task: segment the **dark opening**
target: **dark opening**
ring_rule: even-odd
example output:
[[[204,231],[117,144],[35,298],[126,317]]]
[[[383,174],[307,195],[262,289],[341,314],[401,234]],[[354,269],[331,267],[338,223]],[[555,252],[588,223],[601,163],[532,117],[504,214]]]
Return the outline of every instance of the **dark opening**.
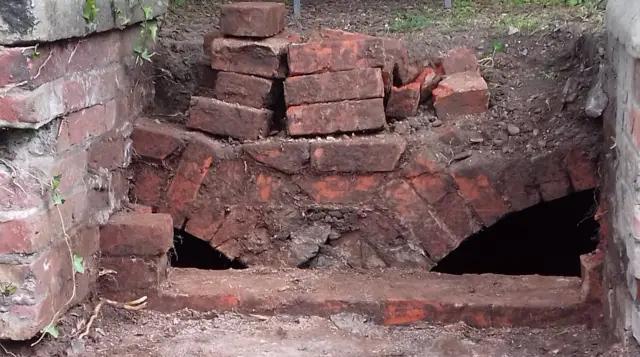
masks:
[[[170,255],[170,262],[172,267],[205,269],[214,270],[240,269],[244,269],[247,267],[237,260],[232,260],[213,247],[207,242],[183,231],[176,230],[174,237],[174,248]]]
[[[539,204],[519,212],[509,215],[490,227],[470,237],[440,262],[432,271],[451,274],[479,274],[488,273],[512,275],[581,276],[579,256],[594,251],[597,246],[599,224],[593,218],[597,204],[595,197],[596,191],[589,190],[552,201]]]

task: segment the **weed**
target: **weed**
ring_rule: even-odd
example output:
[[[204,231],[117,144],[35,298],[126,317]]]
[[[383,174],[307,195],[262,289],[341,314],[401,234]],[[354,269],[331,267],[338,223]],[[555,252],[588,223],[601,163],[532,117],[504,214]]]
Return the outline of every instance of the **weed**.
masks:
[[[85,3],[83,7],[82,17],[84,18],[87,29],[91,32],[96,31],[97,27],[97,14],[99,10],[96,5],[96,0],[85,0]]]
[[[416,30],[424,28],[428,26],[432,23],[431,19],[425,15],[417,13],[407,13],[398,16],[393,20],[389,27],[391,31],[395,32],[399,32]]]
[[[152,57],[156,54],[148,46],[149,40],[153,41],[154,44],[157,40],[157,32],[158,30],[157,23],[151,22],[152,18],[152,8],[147,6],[142,5],[142,9],[144,13],[144,20],[141,24],[140,41],[134,48],[133,50],[136,57],[136,64],[142,63],[143,61],[152,62]]]

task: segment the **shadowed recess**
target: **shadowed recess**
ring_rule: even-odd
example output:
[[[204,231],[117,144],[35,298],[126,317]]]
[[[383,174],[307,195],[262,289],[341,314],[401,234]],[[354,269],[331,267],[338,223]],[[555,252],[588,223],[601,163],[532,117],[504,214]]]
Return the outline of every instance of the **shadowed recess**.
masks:
[[[191,268],[215,270],[240,269],[244,269],[247,267],[237,260],[232,260],[213,247],[207,242],[183,231],[175,230],[174,241],[174,247],[170,255],[170,262],[172,267],[187,268]]]
[[[512,213],[495,224],[470,237],[440,262],[432,271],[451,274],[481,274],[488,273],[514,275],[581,276],[579,256],[591,252],[597,247],[597,241],[599,225],[593,218],[597,204],[595,190],[590,190],[570,195],[550,202],[542,203],[516,213]]]

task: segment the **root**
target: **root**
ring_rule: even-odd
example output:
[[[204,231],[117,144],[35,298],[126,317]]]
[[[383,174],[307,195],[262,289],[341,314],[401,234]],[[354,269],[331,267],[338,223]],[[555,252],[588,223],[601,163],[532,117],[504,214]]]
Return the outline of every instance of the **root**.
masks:
[[[148,297],[144,296],[132,302],[122,303],[106,299],[102,299],[96,306],[89,320],[83,333],[78,336],[78,339],[82,339],[88,335],[90,331],[91,327],[99,315],[101,309],[105,304],[113,306],[117,308],[133,311],[138,311],[144,309],[147,305],[147,298]]]

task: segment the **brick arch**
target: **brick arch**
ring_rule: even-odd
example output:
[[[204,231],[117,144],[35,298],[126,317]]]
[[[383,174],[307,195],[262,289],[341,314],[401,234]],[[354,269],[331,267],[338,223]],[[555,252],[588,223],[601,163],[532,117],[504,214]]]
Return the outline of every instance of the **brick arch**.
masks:
[[[237,259],[248,265],[336,267],[345,266],[357,268],[393,267],[430,269],[468,237],[483,228],[490,226],[509,213],[597,186],[597,146],[594,138],[586,138],[558,147],[551,152],[536,157],[477,152],[466,158],[459,154],[454,162],[441,143],[443,137],[451,135],[451,129],[434,130],[428,135],[411,135],[385,134],[336,139],[269,139],[239,144],[230,144],[173,125],[144,121],[137,125],[132,135],[134,151],[140,159],[134,163],[134,186],[131,192],[133,200],[172,215],[176,227],[208,242],[231,259]]]

